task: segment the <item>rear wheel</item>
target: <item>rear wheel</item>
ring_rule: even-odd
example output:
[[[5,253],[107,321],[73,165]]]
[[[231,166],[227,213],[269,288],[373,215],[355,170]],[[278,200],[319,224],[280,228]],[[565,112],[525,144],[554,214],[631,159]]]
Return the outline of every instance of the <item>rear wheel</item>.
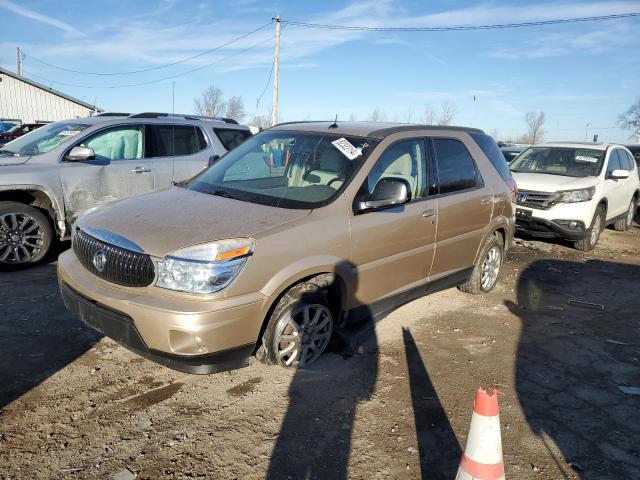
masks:
[[[596,210],[589,230],[589,234],[584,238],[575,242],[574,241],[574,246],[577,250],[584,251],[592,251],[595,247],[598,241],[599,237],[605,226],[605,210],[603,205],[600,205]]]
[[[302,283],[291,288],[279,301],[270,317],[262,339],[262,344],[256,353],[256,358],[260,361],[267,364],[278,364],[284,367],[303,367],[312,363],[317,360],[326,348],[333,332],[333,316],[329,307],[327,290],[312,283]]]
[[[48,253],[53,242],[53,232],[48,218],[40,211],[30,206],[17,202],[0,202],[0,266],[11,266],[35,264],[42,260]]]
[[[633,198],[630,203],[629,207],[623,219],[619,220],[614,223],[614,229],[617,231],[627,231],[632,225],[636,210],[637,206],[637,202],[635,198]]]
[[[461,291],[471,294],[480,294],[488,292],[492,290],[497,282],[504,255],[504,249],[502,239],[494,234],[485,244],[477,260],[472,273],[468,280],[458,287]]]

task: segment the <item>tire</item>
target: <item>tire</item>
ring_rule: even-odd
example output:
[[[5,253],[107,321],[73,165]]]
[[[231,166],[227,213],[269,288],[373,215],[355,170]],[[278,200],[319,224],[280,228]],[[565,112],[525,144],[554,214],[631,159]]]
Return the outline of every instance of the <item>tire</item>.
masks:
[[[457,287],[464,293],[477,295],[489,292],[494,288],[500,273],[500,269],[504,259],[504,248],[503,243],[500,237],[494,234],[487,241],[478,256],[471,275],[467,281]]]
[[[616,231],[627,231],[631,228],[635,214],[637,206],[637,202],[635,196],[631,201],[628,209],[626,214],[624,218],[615,222],[613,226]]]
[[[575,242],[574,243],[574,248],[578,250],[586,252],[591,251],[594,249],[599,239],[601,233],[605,227],[605,210],[603,205],[599,205],[596,210],[589,229],[589,234],[584,238]]]
[[[328,291],[324,288],[313,283],[302,283],[294,286],[284,294],[275,307],[270,317],[262,338],[262,344],[256,352],[256,358],[263,363],[270,365],[277,364],[287,368],[295,368],[307,366],[315,361],[326,348],[333,332],[334,319],[328,301]],[[305,323],[305,311],[308,311],[308,319]]]
[[[18,202],[0,202],[0,267],[34,265],[44,259],[49,252],[53,243],[53,232],[49,218],[38,209]]]

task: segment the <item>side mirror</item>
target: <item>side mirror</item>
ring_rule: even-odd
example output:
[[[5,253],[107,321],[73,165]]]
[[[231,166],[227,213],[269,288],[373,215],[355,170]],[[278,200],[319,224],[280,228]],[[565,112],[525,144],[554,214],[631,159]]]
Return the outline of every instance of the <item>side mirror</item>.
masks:
[[[628,171],[620,169],[616,169],[609,173],[608,178],[615,180],[628,178],[630,174]]]
[[[409,186],[406,180],[398,178],[382,178],[377,183],[372,193],[356,200],[355,205],[356,213],[361,213],[370,210],[381,209],[404,204],[409,201]]]
[[[211,155],[208,162],[208,166],[210,166],[217,162],[221,157],[220,155],[216,154],[212,155]]]
[[[82,161],[91,160],[95,159],[95,153],[93,149],[89,147],[79,146],[74,146],[69,152],[65,158],[65,160],[70,161]]]

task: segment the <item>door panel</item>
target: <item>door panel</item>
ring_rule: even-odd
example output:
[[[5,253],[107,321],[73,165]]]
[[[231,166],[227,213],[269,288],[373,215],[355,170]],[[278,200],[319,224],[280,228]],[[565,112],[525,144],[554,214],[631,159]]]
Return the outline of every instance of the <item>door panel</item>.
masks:
[[[143,129],[136,126],[123,126],[106,129],[89,136],[75,144],[93,148],[96,159],[84,162],[62,162],[61,175],[65,205],[69,218],[76,218],[82,211],[121,199],[150,192],[154,189],[155,183],[153,168],[153,161],[143,158]]]
[[[492,189],[486,185],[463,137],[453,137],[449,138],[432,138],[430,145],[433,150],[437,168],[438,228],[436,242],[436,251],[429,279],[436,279],[473,266],[477,252],[493,214],[494,196]]]
[[[370,303],[391,293],[426,283],[433,260],[438,208],[437,200],[426,197],[427,169],[424,140],[420,138],[400,141],[389,146],[375,163],[362,186],[360,195],[370,194],[381,178],[394,178],[403,180],[409,185],[411,202],[401,206],[352,216],[351,220],[352,240],[352,261],[357,267],[358,279],[355,297],[359,303]]]

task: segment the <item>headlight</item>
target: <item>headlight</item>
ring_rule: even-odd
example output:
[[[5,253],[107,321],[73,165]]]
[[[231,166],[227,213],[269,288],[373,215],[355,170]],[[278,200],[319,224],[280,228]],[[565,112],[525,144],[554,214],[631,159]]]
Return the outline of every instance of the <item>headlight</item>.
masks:
[[[214,293],[228,286],[245,264],[248,256],[252,255],[254,248],[254,242],[250,239],[231,239],[197,245],[178,250],[170,254],[157,264],[158,273],[156,286],[163,288],[191,293],[206,294]]]
[[[591,200],[595,192],[595,187],[589,187],[591,188],[583,189],[566,191],[558,192],[558,198],[557,203],[568,203],[583,202]]]

